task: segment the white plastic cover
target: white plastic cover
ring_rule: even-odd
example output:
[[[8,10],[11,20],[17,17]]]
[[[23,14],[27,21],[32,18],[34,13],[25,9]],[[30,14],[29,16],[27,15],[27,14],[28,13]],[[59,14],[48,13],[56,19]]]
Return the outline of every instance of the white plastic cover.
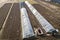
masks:
[[[35,16],[39,22],[42,26],[42,27],[46,32],[50,32],[51,29],[55,30],[51,24],[38,12],[28,1],[25,1],[26,5],[28,6],[31,11]]]
[[[25,8],[21,8],[21,18],[22,30],[22,37],[24,38],[28,38],[34,36],[34,33],[31,25],[30,22],[27,12]]]

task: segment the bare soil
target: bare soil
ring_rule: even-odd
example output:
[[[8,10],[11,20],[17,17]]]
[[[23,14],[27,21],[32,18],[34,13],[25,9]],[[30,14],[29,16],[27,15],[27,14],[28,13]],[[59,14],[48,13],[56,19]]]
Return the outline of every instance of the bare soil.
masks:
[[[11,3],[7,3],[9,4],[6,4],[2,7],[0,9],[0,29],[1,29],[5,19],[11,6]]]
[[[10,13],[9,17],[6,23],[5,27],[2,33],[3,34],[1,39],[3,40],[4,39],[4,40],[22,40],[22,35],[21,35],[22,30],[21,30],[21,16],[20,16],[20,8],[19,8],[19,4],[18,3],[15,3],[12,8],[12,9]],[[60,20],[60,16],[59,15],[56,15],[56,13],[53,13],[48,10],[40,5],[38,4],[32,4],[38,11],[42,16],[44,16],[44,18],[46,18],[48,22],[51,23],[56,28],[60,30],[60,27],[59,26],[60,26],[60,21],[59,20]],[[24,4],[24,7],[27,9],[28,14],[32,26],[32,28],[37,28],[37,27],[41,27],[42,28],[42,26],[39,23],[33,14],[32,14],[32,12],[29,10],[29,8]],[[59,36],[53,37],[53,36],[49,36],[48,38],[47,36],[43,37],[42,36],[37,36],[37,39],[34,40],[60,40],[60,35]],[[7,10],[7,9],[5,9],[5,7],[3,7],[4,8],[3,10],[2,9],[0,9],[2,12],[0,12],[0,15],[2,13],[3,14],[5,13],[4,9]],[[6,17],[3,15],[3,17]],[[4,14],[7,15],[7,14]],[[2,22],[0,24],[2,23],[3,24]],[[2,19],[0,18],[0,19]],[[4,19],[6,19],[4,18]],[[44,30],[42,29],[44,31]],[[7,5],[7,4],[6,4]],[[10,4],[9,4],[10,5]],[[8,7],[7,7],[8,8]],[[3,11],[4,11],[4,12]],[[2,12],[3,12],[3,13]],[[4,21],[3,21],[4,22]],[[59,31],[60,32],[60,31]]]

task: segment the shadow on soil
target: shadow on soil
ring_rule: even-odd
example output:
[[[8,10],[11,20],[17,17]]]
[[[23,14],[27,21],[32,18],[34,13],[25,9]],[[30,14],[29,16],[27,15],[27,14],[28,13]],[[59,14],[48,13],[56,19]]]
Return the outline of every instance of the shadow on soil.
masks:
[[[22,40],[35,40],[39,38],[37,38],[33,36],[34,37],[27,38]]]
[[[58,38],[60,39],[60,35],[56,35],[53,37]]]

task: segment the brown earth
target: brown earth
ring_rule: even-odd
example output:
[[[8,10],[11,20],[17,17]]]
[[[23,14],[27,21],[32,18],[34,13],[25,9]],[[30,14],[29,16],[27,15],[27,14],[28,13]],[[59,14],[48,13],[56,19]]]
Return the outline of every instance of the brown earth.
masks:
[[[7,21],[4,29],[2,33],[3,34],[1,39],[4,40],[22,40],[21,30],[22,32],[21,27],[21,25],[20,12],[19,4],[17,3],[16,2],[13,6]],[[49,22],[56,28],[60,30],[60,26],[59,28],[60,24],[59,17],[56,17],[60,15],[57,15],[51,12],[38,4],[31,4],[38,10],[39,14],[40,12],[43,17],[44,15],[44,19],[45,17],[48,21]],[[35,17],[26,5],[24,5],[27,10],[28,14],[32,27],[32,28],[36,27],[34,28],[41,27],[42,27],[39,23]],[[45,36],[47,37],[38,36],[37,38],[39,38],[34,40],[60,40],[60,35],[59,37],[55,37],[51,36],[49,37]],[[0,10],[4,11],[1,9],[0,9]],[[5,17],[4,14],[3,17]],[[0,13],[2,13],[1,11]],[[6,5],[7,5],[7,4],[6,3]],[[9,3],[9,5],[10,5],[10,4]],[[5,7],[4,8],[5,10]],[[7,14],[6,13],[6,15],[7,15]],[[0,17],[0,19],[1,19],[1,18]],[[0,24],[1,24],[1,23],[0,22]],[[3,24],[3,23],[2,22],[2,24]]]
[[[0,7],[0,29],[1,29],[5,19],[11,6],[11,3],[7,3],[9,4],[5,4],[1,9]]]
[[[21,23],[20,18],[20,13],[19,4],[17,3],[16,2],[13,6],[9,16],[4,29],[2,33],[3,34],[1,39],[4,40],[2,39],[7,40],[19,40],[21,32],[21,26],[20,21]]]
[[[38,12],[40,12],[41,15],[44,16],[44,18],[46,18],[48,22],[50,22],[56,28],[60,30],[60,27],[59,27],[60,26],[60,23],[59,23],[60,21],[58,21],[59,18],[53,17],[56,16],[55,14],[49,11],[50,11],[41,6],[39,4],[35,4],[33,5],[38,10]],[[50,38],[48,37],[48,39],[46,38],[46,39],[42,39],[42,40],[59,40],[59,38],[57,39],[58,38],[50,37]],[[58,15],[57,15],[58,16]]]
[[[55,16],[53,13],[43,7],[38,4],[33,4],[33,6],[37,9],[40,14],[41,12],[42,17],[43,15],[45,19],[46,17],[47,21],[48,21],[56,28],[60,30],[60,26],[59,28],[60,23],[58,21],[57,23],[55,19],[59,19],[57,18],[53,18],[52,16],[54,15]],[[27,6],[26,7],[26,8],[28,12],[28,14],[30,18],[31,22],[33,26],[33,28],[36,27],[41,27],[41,26],[34,16],[35,15],[31,14],[31,12]],[[60,40],[59,38],[56,38],[51,36],[49,37],[37,37],[40,38],[36,40]],[[58,24],[59,24],[59,25],[58,26]]]

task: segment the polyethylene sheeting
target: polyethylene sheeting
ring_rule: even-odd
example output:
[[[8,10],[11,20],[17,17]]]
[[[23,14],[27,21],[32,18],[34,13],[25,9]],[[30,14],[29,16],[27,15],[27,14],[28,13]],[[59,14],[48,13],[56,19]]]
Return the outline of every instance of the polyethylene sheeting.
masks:
[[[22,37],[24,38],[28,38],[34,36],[34,33],[31,25],[30,22],[27,12],[25,8],[21,8],[21,18],[22,30]]]
[[[25,1],[26,5],[28,6],[31,11],[35,16],[39,22],[42,26],[43,29],[47,32],[52,32],[54,30],[55,30],[51,24],[38,12],[28,1]],[[49,30],[54,29],[52,31]]]

